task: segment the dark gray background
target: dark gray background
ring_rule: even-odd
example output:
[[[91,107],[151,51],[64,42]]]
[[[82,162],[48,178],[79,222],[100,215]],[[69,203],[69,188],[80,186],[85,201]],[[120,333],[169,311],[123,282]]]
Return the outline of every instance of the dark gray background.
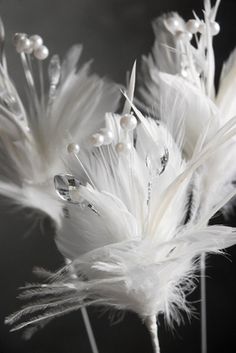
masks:
[[[24,32],[42,35],[51,52],[62,55],[73,43],[84,43],[83,61],[94,57],[93,70],[100,74],[105,75],[124,84],[126,70],[130,69],[135,59],[150,50],[153,39],[150,21],[165,11],[177,10],[187,18],[191,18],[191,9],[196,8],[199,14],[203,1],[172,0],[47,0],[0,0],[0,14],[4,21],[7,33],[7,47],[10,69],[19,89],[22,89],[22,78],[21,69],[11,44],[11,37],[14,32]],[[62,263],[62,259],[53,242],[53,230],[48,219],[43,224],[35,224],[31,210],[20,211],[11,208],[1,197],[0,208],[0,333],[0,353],[91,353],[79,311],[55,320],[27,342],[23,341],[20,333],[9,333],[9,329],[3,323],[4,316],[19,308],[20,302],[16,298],[18,292],[17,288],[27,282],[36,281],[31,269],[35,266],[41,266],[52,270],[58,268]],[[208,261],[207,284],[208,306],[208,333],[209,353],[235,353],[236,349],[235,337],[236,293],[236,249],[229,249],[232,262],[223,257],[211,257]],[[90,313],[100,353],[152,353],[150,340],[145,328],[135,315],[127,314],[122,322],[111,326],[106,314],[102,316],[100,311],[91,309]],[[176,329],[174,333],[165,328],[161,320],[160,336],[162,353],[200,353],[200,319],[193,318],[191,323]],[[217,62],[217,74],[222,63],[236,43],[236,30],[235,25],[236,5],[235,1],[223,0],[218,17],[222,30],[215,43]],[[190,299],[199,301],[199,290],[197,289]],[[233,213],[227,223],[236,225]],[[28,230],[32,228],[31,236],[27,235]],[[199,304],[195,303],[198,311]]]

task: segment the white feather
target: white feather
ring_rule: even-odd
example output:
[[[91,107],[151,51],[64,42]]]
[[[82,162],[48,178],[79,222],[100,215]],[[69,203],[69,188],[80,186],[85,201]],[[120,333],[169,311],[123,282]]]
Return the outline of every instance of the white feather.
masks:
[[[119,98],[118,88],[114,85],[89,73],[89,63],[78,70],[77,65],[82,50],[81,46],[75,46],[69,52],[60,69],[58,58],[53,57],[50,69],[52,83],[55,87],[49,88],[49,100],[46,108],[42,105],[34,105],[34,100],[30,100],[30,110],[27,114],[22,103],[4,68],[0,65],[0,83],[1,96],[6,97],[9,101],[0,100],[1,126],[0,134],[1,164],[1,182],[0,193],[16,201],[18,205],[30,207],[46,212],[59,226],[62,213],[62,207],[55,198],[55,191],[53,183],[53,176],[65,170],[64,159],[67,144],[73,141],[83,145],[90,134],[96,131],[103,124],[105,112],[116,109]],[[33,94],[36,98],[37,92],[33,90]],[[12,104],[11,100],[17,103]]]
[[[156,351],[159,349],[155,332],[155,317],[163,313],[170,325],[181,320],[180,310],[192,311],[185,297],[195,288],[197,264],[196,257],[202,253],[220,253],[222,249],[236,243],[235,229],[222,226],[207,226],[209,219],[235,195],[231,183],[236,173],[231,161],[235,149],[236,119],[230,116],[234,109],[225,112],[224,99],[231,99],[233,83],[227,81],[234,67],[230,60],[223,80],[221,94],[228,93],[228,98],[218,98],[219,104],[214,96],[214,59],[210,26],[215,17],[219,2],[211,9],[210,2],[206,0],[204,18],[206,26],[195,48],[188,40],[181,43],[174,37],[167,20],[171,16],[178,20],[183,31],[186,23],[176,14],[167,15],[157,20],[154,25],[156,39],[151,55],[143,59],[143,85],[139,91],[144,104],[156,109],[157,121],[143,115],[133,103],[135,84],[135,64],[132,72],[123,112],[131,119],[136,115],[139,123],[132,130],[122,124],[123,116],[114,114],[119,96],[114,86],[96,77],[88,75],[89,63],[77,71],[77,63],[81,53],[81,46],[74,46],[61,66],[58,57],[53,57],[49,69],[50,83],[47,105],[45,97],[37,97],[36,91],[32,91],[30,111],[26,113],[18,96],[11,84],[4,65],[0,65],[0,90],[15,97],[22,117],[22,124],[17,120],[12,104],[0,101],[0,119],[2,126],[0,133],[1,156],[3,163],[0,193],[14,199],[16,203],[42,210],[51,216],[58,224],[56,242],[60,251],[70,262],[54,275],[43,272],[43,277],[49,276],[49,284],[28,286],[22,296],[27,300],[32,298],[34,302],[6,319],[7,323],[13,325],[13,331],[78,309],[85,305],[103,305],[118,309],[134,311],[150,326]],[[67,201],[57,200],[53,191],[52,177],[60,173],[69,174],[77,184],[70,185],[70,197]],[[111,132],[112,142],[98,147],[88,146],[87,139],[90,134],[98,131],[105,126]],[[70,156],[65,154],[65,147],[70,141],[80,144],[80,151],[74,151]],[[25,67],[29,84],[33,87],[34,83],[30,68]],[[181,77],[182,66],[186,66],[187,78]],[[192,206],[189,212],[189,198]]]
[[[193,174],[213,153],[235,135],[235,120],[220,130],[191,162],[185,165],[179,150],[163,124],[158,126],[152,119],[147,119],[138,126],[134,143],[129,155],[116,155],[115,144],[122,137],[119,115],[110,115],[111,124],[114,128],[115,141],[111,144],[79,155],[80,161],[96,182],[95,187],[88,184],[79,187],[78,192],[84,201],[77,205],[65,204],[69,211],[69,216],[64,223],[64,228],[58,235],[56,242],[61,252],[73,262],[57,274],[49,285],[38,286],[33,291],[26,291],[25,297],[38,297],[39,301],[7,319],[8,324],[16,323],[15,330],[33,323],[78,309],[83,305],[106,305],[119,309],[132,310],[145,320],[163,312],[169,322],[180,320],[179,310],[189,310],[186,300],[186,294],[193,290],[195,280],[194,273],[197,267],[196,256],[203,252],[217,252],[221,249],[233,245],[236,241],[234,229],[221,226],[206,226],[201,220],[184,224],[183,219],[187,212],[187,204],[188,192]],[[157,164],[147,163],[147,155],[161,152],[160,145],[168,147],[169,159],[163,173],[157,174]],[[32,319],[25,322],[25,315],[32,314]],[[80,168],[75,176],[80,177]],[[77,274],[72,279],[71,272]],[[115,157],[109,160],[109,154]],[[153,184],[150,190],[150,179]]]
[[[236,49],[231,54],[227,62],[224,64],[221,75],[219,89],[216,99],[216,103],[221,113],[221,118],[223,122],[224,122],[236,115],[235,93],[236,87]]]

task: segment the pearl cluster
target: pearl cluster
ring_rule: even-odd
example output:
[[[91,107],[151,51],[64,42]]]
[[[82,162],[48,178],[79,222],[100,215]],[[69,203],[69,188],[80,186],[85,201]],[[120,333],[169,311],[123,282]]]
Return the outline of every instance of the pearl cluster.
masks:
[[[128,136],[128,132],[133,130],[135,129],[137,125],[137,121],[134,115],[130,114],[124,114],[120,119],[120,125],[121,127],[124,131],[126,135],[127,138]],[[116,144],[115,148],[117,153],[120,154],[129,154],[132,148],[132,143],[129,141],[125,141],[127,142],[120,142]]]
[[[34,35],[28,36],[27,34],[23,33],[16,33],[13,38],[13,42],[18,53],[33,54],[36,59],[40,60],[44,60],[48,57],[49,53],[49,51],[47,47],[43,44],[43,39],[38,35]]]
[[[114,140],[114,135],[112,131],[112,130],[107,127],[103,128],[102,128],[97,132],[93,134],[89,137],[89,144],[93,146],[94,147],[100,147],[102,146],[111,144]],[[131,114],[124,114],[120,119],[120,125],[126,134],[130,131],[134,130],[135,129],[137,125],[137,121],[135,117]],[[132,146],[133,145],[129,142],[120,142],[116,144],[115,148],[118,154],[119,153],[127,153],[131,150]],[[69,144],[68,149],[69,150],[72,148],[72,151],[75,147],[71,147]]]
[[[103,145],[108,145],[112,143],[114,136],[112,131],[108,128],[101,128],[99,132],[92,134],[89,138],[89,143],[94,147],[99,147]]]
[[[165,25],[168,30],[173,34],[174,34],[176,38],[182,41],[190,41],[192,38],[193,34],[199,33],[201,34],[205,32],[206,26],[204,22],[196,19],[191,19],[186,22],[179,21],[178,17],[173,16],[168,18],[165,21]],[[215,36],[216,35],[220,32],[220,27],[218,23],[214,21],[211,21],[210,24],[211,35]]]
[[[201,20],[197,19],[190,19],[186,22],[174,15],[164,19],[164,23],[169,32],[173,34],[177,40],[184,44],[190,42],[192,39],[193,35],[200,34],[204,34],[207,28],[205,23]],[[180,63],[181,67],[180,73],[183,78],[187,78],[189,75],[189,68],[188,61],[187,63],[184,54]],[[220,27],[218,23],[214,21],[210,21],[209,25],[211,34],[213,36],[217,35],[220,31]]]
[[[99,132],[97,132],[91,135],[88,140],[89,144],[94,147],[99,147],[110,144],[114,141],[114,137],[113,133],[109,128],[105,127],[100,129]],[[128,132],[133,130],[135,129],[137,125],[137,121],[133,114],[124,114],[120,119],[120,125],[123,130],[124,130],[126,137]],[[118,142],[115,147],[115,149],[118,154],[122,153],[127,154],[131,150],[132,146],[131,142]],[[78,154],[80,150],[80,146],[75,143],[71,143],[67,145],[67,149],[68,153],[74,154]]]

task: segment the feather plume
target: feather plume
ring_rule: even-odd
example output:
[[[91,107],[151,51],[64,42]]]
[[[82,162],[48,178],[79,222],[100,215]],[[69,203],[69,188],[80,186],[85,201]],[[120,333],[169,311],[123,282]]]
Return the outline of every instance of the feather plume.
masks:
[[[143,58],[143,65],[139,91],[144,104],[153,102],[157,118],[166,123],[169,130],[185,156],[189,161],[197,153],[226,122],[231,120],[235,117],[234,98],[234,85],[235,55],[234,51],[223,68],[218,93],[215,97],[214,79],[215,75],[215,61],[213,47],[213,37],[221,29],[215,20],[220,1],[211,8],[210,1],[204,1],[204,17],[202,21],[198,16],[186,22],[172,14],[157,19],[154,23],[161,23],[158,34],[154,29],[155,39],[152,54]],[[230,145],[218,150],[203,166],[199,172],[198,181],[201,185],[199,189],[201,201],[200,212],[209,212],[223,199],[232,198],[236,171],[232,160],[235,154],[235,144],[232,140]],[[175,56],[175,65],[172,61],[172,72],[163,63],[162,56],[166,55],[166,51]],[[170,100],[174,102],[173,105],[168,104]],[[160,46],[160,37],[163,42]],[[213,177],[218,174],[218,178]]]
[[[181,319],[180,310],[191,311],[185,296],[195,287],[195,271],[199,267],[195,257],[202,252],[219,253],[221,249],[234,244],[236,240],[235,229],[219,226],[206,226],[201,215],[197,221],[185,224],[184,220],[188,211],[188,195],[194,173],[215,151],[225,145],[235,134],[235,128],[229,124],[220,130],[189,163],[184,162],[179,149],[163,123],[158,124],[152,119],[143,117],[140,111],[129,101],[140,120],[135,130],[126,131],[123,124],[123,117],[116,114],[107,114],[106,118],[113,133],[114,138],[110,144],[82,150],[78,153],[72,153],[72,161],[68,157],[68,168],[74,172],[74,180],[84,180],[78,186],[71,189],[71,201],[64,204],[68,212],[56,239],[57,246],[65,257],[73,261],[56,274],[49,276],[49,283],[28,288],[23,295],[25,299],[38,299],[5,320],[12,325],[14,330],[79,309],[84,305],[104,305],[121,310],[131,310],[137,313],[143,321],[149,323],[162,312],[171,326],[174,320],[179,323]],[[119,141],[123,141],[126,133],[126,149],[120,149]],[[134,114],[129,116],[134,120]]]
[[[115,110],[119,100],[119,94],[116,86],[89,73],[90,63],[86,64],[77,70],[77,66],[83,47],[76,45],[68,53],[61,65],[58,56],[53,56],[49,64],[49,83],[48,93],[44,92],[39,96],[35,84],[34,73],[28,63],[33,58],[23,52],[20,55],[23,62],[26,77],[30,82],[27,87],[29,96],[29,108],[27,112],[22,102],[12,83],[7,71],[4,66],[0,64],[0,112],[1,128],[0,132],[1,166],[0,193],[16,202],[20,206],[33,208],[42,211],[47,214],[59,225],[62,217],[62,206],[55,194],[53,182],[53,177],[60,172],[65,171],[64,156],[67,144],[72,140],[83,145],[88,137],[102,125],[106,111]]]
[[[37,271],[49,280],[46,284],[27,286],[21,297],[32,302],[5,320],[15,330],[51,319],[89,305],[102,305],[122,310],[130,310],[138,314],[149,328],[156,353],[160,351],[157,335],[156,318],[162,313],[170,326],[175,322],[180,323],[182,309],[190,315],[191,307],[186,298],[196,285],[197,257],[202,253],[221,253],[223,249],[236,243],[236,234],[233,228],[219,225],[211,226],[207,225],[210,218],[235,195],[231,184],[236,172],[231,160],[235,150],[236,118],[232,116],[234,109],[233,105],[226,111],[227,99],[231,100],[234,83],[229,78],[234,69],[234,54],[223,70],[220,90],[216,99],[214,86],[215,64],[212,40],[218,29],[215,19],[219,1],[211,8],[210,2],[205,0],[204,21],[197,18],[187,23],[178,15],[174,13],[163,16],[153,24],[156,38],[152,52],[148,57],[143,58],[142,85],[139,91],[142,104],[156,109],[157,120],[143,114],[134,103],[135,79],[135,63],[125,96],[126,100],[122,114],[116,114],[118,98],[117,87],[88,73],[89,63],[77,71],[77,64],[82,50],[80,46],[73,46],[61,66],[58,56],[51,58],[49,68],[49,90],[45,95],[42,71],[39,67],[40,85],[40,95],[37,89],[29,58],[24,52],[20,53],[28,87],[29,109],[25,109],[8,75],[5,64],[0,64],[0,103],[2,176],[0,182],[0,193],[13,199],[19,204],[42,210],[50,215],[57,225],[56,245],[69,263],[55,274]],[[191,30],[195,35],[195,45],[191,40]]]

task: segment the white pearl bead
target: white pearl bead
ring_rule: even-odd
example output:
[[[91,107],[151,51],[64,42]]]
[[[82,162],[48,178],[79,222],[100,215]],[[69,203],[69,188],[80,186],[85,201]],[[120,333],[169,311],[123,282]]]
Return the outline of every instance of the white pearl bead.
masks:
[[[217,22],[213,21],[210,23],[211,33],[213,36],[217,35],[220,31],[220,26]]]
[[[15,33],[13,37],[13,43],[16,47],[16,45],[19,40],[20,39],[28,37],[27,36],[27,34],[25,33]]]
[[[16,44],[16,51],[19,53],[27,52],[29,49],[31,45],[31,44],[30,40],[26,37],[22,37],[20,38],[19,38]]]
[[[168,18],[164,21],[165,25],[170,32],[172,33],[176,33],[180,28],[180,24],[177,18],[173,17],[170,17]]]
[[[106,128],[104,128],[100,130],[101,135],[103,136],[104,140],[103,144],[106,145],[108,145],[112,143],[114,136],[112,131]]]
[[[48,57],[49,53],[49,51],[47,47],[43,45],[38,48],[39,49],[34,50],[34,56],[39,60],[44,60]]]
[[[200,25],[198,21],[194,19],[191,19],[187,21],[186,26],[187,31],[188,31],[193,34],[197,33],[199,28],[199,24]]]
[[[186,34],[187,40],[191,41],[193,37],[192,33],[187,31]]]
[[[23,51],[27,54],[31,54],[33,51],[33,44],[30,39],[30,46],[29,44],[28,48],[27,48]]]
[[[95,147],[100,147],[104,142],[104,137],[103,135],[99,133],[94,133],[96,134],[91,135],[89,141],[90,139],[90,144]]]
[[[80,146],[78,144],[74,143],[71,143],[67,145],[67,149],[68,153],[71,153],[78,154],[80,150]]]
[[[128,154],[131,150],[132,146],[131,143],[126,143],[118,142],[120,143],[116,144],[115,148],[117,153],[120,154],[120,153],[124,154]]]
[[[206,28],[204,21],[203,23],[202,21],[199,25],[198,32],[202,34],[205,32]]]
[[[192,33],[191,33],[187,31],[177,31],[176,34],[176,38],[177,40],[186,41],[190,41],[192,38]]]
[[[120,120],[120,124],[123,129],[126,130],[133,130],[135,129],[137,125],[137,121],[134,115],[130,114],[125,114],[127,115],[122,116]]]
[[[36,50],[43,45],[43,39],[38,35],[33,35],[28,38],[31,40],[31,41],[33,45],[33,50]]]

